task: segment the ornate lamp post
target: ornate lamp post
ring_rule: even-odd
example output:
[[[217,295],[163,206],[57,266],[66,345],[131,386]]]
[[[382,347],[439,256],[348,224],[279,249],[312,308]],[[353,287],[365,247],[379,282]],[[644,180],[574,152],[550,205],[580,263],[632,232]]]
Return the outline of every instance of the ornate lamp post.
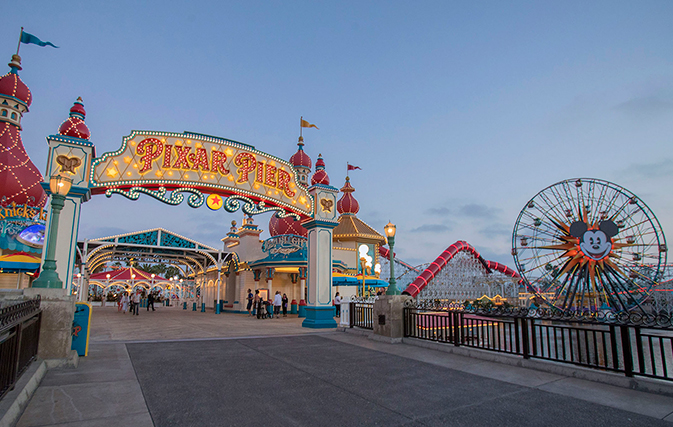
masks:
[[[41,288],[62,288],[63,284],[56,271],[56,265],[55,256],[59,217],[60,212],[64,206],[64,202],[72,184],[72,179],[59,175],[55,175],[50,178],[51,204],[51,214],[49,232],[49,238],[47,242],[46,255],[42,270],[39,277],[32,283],[32,287]]]
[[[393,253],[394,240],[396,232],[396,226],[390,222],[385,226],[385,233],[387,237],[389,248],[390,275],[389,284],[386,295],[399,295],[400,291],[397,289],[396,284],[394,273],[394,251]]]
[[[372,257],[368,255],[369,247],[363,244],[358,249],[360,257],[359,261],[360,261],[362,276],[362,292],[361,296],[365,298],[366,288],[366,272],[368,267],[371,272],[372,262]]]

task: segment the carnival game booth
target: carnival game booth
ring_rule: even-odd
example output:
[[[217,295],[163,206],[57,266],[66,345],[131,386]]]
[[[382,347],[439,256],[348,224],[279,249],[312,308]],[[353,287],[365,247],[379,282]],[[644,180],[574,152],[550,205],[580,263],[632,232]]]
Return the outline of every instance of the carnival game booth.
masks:
[[[37,275],[40,265],[40,258],[25,252],[19,252],[0,256],[0,288],[7,288],[20,289],[30,287],[30,284]]]

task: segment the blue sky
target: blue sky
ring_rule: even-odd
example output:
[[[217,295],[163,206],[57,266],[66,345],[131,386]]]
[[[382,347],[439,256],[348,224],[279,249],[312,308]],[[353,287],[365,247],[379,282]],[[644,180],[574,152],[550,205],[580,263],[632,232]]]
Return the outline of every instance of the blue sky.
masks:
[[[61,47],[56,49],[22,45],[23,70],[20,75],[33,92],[34,104],[24,117],[22,137],[28,153],[39,168],[44,169],[47,151],[44,137],[56,132],[76,97],[82,96],[98,154],[116,150],[130,130],[192,131],[234,139],[287,159],[295,152],[300,115],[321,128],[305,130],[306,150],[313,160],[322,152],[333,186],[343,186],[347,161],[363,169],[350,173],[363,220],[381,231],[389,219],[399,226],[395,252],[410,263],[429,262],[456,240],[467,240],[487,258],[514,266],[510,254],[512,228],[520,210],[539,190],[569,177],[592,177],[613,181],[640,196],[657,215],[665,232],[673,229],[673,26],[673,3],[668,1],[618,2],[459,2],[447,1],[239,2],[117,1],[113,2],[37,1],[5,4],[0,22],[0,51],[8,63],[16,49],[20,28]],[[160,226],[218,247],[232,220],[241,221],[241,214],[168,206],[147,197],[133,203],[119,196],[97,196],[83,206],[79,238],[90,238]],[[257,220],[266,231],[268,215]]]

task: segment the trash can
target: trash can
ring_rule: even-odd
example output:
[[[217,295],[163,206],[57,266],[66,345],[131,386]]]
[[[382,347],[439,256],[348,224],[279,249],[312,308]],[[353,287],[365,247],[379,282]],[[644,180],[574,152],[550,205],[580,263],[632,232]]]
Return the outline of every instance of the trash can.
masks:
[[[88,302],[77,302],[75,310],[72,331],[72,340],[71,349],[76,350],[79,356],[88,356],[88,349],[90,329],[91,315],[92,312],[91,307]]]

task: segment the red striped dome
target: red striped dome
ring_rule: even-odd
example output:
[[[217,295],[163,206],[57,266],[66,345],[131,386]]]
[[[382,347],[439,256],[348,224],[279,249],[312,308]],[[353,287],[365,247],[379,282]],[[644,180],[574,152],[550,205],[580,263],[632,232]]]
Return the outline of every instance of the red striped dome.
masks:
[[[355,198],[352,193],[356,190],[351,186],[349,177],[346,177],[346,181],[344,185],[341,190],[344,194],[341,199],[337,203],[337,211],[341,214],[357,214],[359,210],[359,204]]]
[[[86,113],[84,109],[81,97],[76,101],[71,109],[69,118],[62,123],[58,133],[61,135],[77,138],[88,140],[90,137],[90,131],[84,121]]]
[[[328,175],[325,170],[325,164],[320,153],[316,162],[316,170],[312,177],[311,182],[312,185],[320,184],[325,185],[329,185],[330,181]]]
[[[289,234],[307,237],[309,231],[301,225],[300,221],[291,216],[288,216],[284,218],[278,218],[275,214],[270,218],[269,225],[269,232],[272,237]]]
[[[312,166],[312,162],[310,158],[303,150],[303,138],[300,136],[298,144],[299,148],[295,154],[290,157],[290,163],[295,167],[304,167],[310,169]]]

